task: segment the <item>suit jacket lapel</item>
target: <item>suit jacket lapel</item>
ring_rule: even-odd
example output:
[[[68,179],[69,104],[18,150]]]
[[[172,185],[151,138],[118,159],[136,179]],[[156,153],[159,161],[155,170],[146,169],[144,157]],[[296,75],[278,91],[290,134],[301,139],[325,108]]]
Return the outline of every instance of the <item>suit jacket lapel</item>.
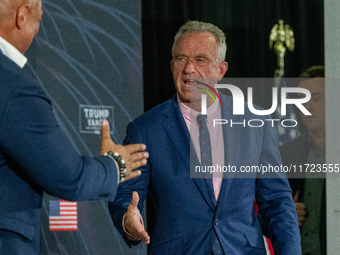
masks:
[[[215,199],[214,190],[212,182],[212,178],[207,178],[203,176],[200,178],[192,178],[195,183],[197,187],[200,191],[205,200],[208,204],[213,212],[215,212],[215,205],[216,201]],[[190,141],[190,163],[191,171],[195,171],[195,166],[199,166],[200,164],[195,149],[191,140]]]
[[[168,118],[166,118],[162,125],[168,135],[170,139],[177,151],[181,159],[185,165],[185,167],[189,169],[190,165],[189,159],[190,155],[190,136],[183,117],[181,113],[175,96],[168,101],[168,105],[165,108],[163,112]]]
[[[200,164],[190,138],[190,135],[183,117],[178,105],[176,95],[170,99],[168,104],[162,113],[169,117],[162,123],[162,125],[169,137],[172,142],[185,166],[185,169],[190,170],[190,167],[194,167]],[[215,202],[211,199],[212,197],[210,193],[205,178],[192,178],[203,197],[213,211],[215,210]]]

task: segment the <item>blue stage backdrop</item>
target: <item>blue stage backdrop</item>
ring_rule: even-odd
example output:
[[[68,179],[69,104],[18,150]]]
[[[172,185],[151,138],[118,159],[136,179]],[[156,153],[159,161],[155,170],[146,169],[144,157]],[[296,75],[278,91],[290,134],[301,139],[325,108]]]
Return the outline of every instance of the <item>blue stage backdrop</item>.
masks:
[[[43,0],[43,7],[44,12],[39,33],[35,39],[32,46],[26,54],[29,60],[26,70],[32,74],[46,90],[53,100],[55,113],[61,127],[75,148],[80,154],[99,157],[100,138],[99,131],[100,121],[104,118],[108,118],[111,124],[112,138],[117,143],[121,143],[125,135],[125,130],[128,122],[140,115],[143,111],[141,20],[141,0],[122,1],[116,0]],[[45,194],[42,218],[41,254],[75,255],[146,254],[146,246],[142,244],[132,249],[129,249],[114,227],[107,209],[107,201],[93,201],[77,202],[77,231],[49,231],[49,201],[58,199]]]

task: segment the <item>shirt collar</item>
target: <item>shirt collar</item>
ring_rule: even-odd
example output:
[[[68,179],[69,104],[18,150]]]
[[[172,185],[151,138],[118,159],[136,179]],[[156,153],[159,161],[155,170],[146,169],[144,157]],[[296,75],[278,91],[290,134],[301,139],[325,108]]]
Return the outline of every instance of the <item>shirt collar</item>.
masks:
[[[177,92],[177,101],[179,105],[180,110],[184,118],[198,125],[197,120],[197,115],[201,113],[192,109],[183,103],[180,99]],[[208,124],[211,120],[212,121],[214,113],[219,109],[220,105],[219,100],[216,100],[216,104],[214,103],[207,108],[207,122]]]
[[[27,58],[12,45],[0,36],[0,49],[4,55],[14,62],[15,63],[21,68],[23,68],[27,62]]]

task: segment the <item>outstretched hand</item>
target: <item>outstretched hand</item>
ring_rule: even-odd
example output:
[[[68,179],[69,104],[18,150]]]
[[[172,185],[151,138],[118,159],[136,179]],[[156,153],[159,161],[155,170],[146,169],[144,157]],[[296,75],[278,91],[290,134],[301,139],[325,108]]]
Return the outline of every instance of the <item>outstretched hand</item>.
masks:
[[[141,216],[139,210],[137,206],[139,201],[139,196],[137,192],[135,192],[137,191],[133,192],[131,201],[127,211],[125,215],[124,222],[124,226],[126,231],[137,239],[139,239],[147,244],[151,243],[150,242],[150,238],[148,234],[144,229],[144,227],[142,223],[141,222]]]
[[[102,142],[100,156],[109,151],[112,151],[113,153],[117,152],[125,161],[126,168],[127,170],[125,176],[124,181],[137,177],[141,174],[141,170],[134,170],[140,167],[145,165],[149,156],[148,152],[145,152],[146,146],[143,144],[132,144],[124,146],[119,144],[115,144],[112,140],[110,136],[110,129],[108,120],[103,120],[101,124],[101,129],[100,127]]]

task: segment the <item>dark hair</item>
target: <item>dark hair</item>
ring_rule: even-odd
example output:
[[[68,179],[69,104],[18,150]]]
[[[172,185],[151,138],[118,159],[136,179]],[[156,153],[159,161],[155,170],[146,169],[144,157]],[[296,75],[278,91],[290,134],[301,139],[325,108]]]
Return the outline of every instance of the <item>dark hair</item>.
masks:
[[[321,77],[325,77],[325,71],[324,66],[320,65],[314,65],[316,66],[312,66],[306,69],[300,74],[299,78],[310,78]]]

